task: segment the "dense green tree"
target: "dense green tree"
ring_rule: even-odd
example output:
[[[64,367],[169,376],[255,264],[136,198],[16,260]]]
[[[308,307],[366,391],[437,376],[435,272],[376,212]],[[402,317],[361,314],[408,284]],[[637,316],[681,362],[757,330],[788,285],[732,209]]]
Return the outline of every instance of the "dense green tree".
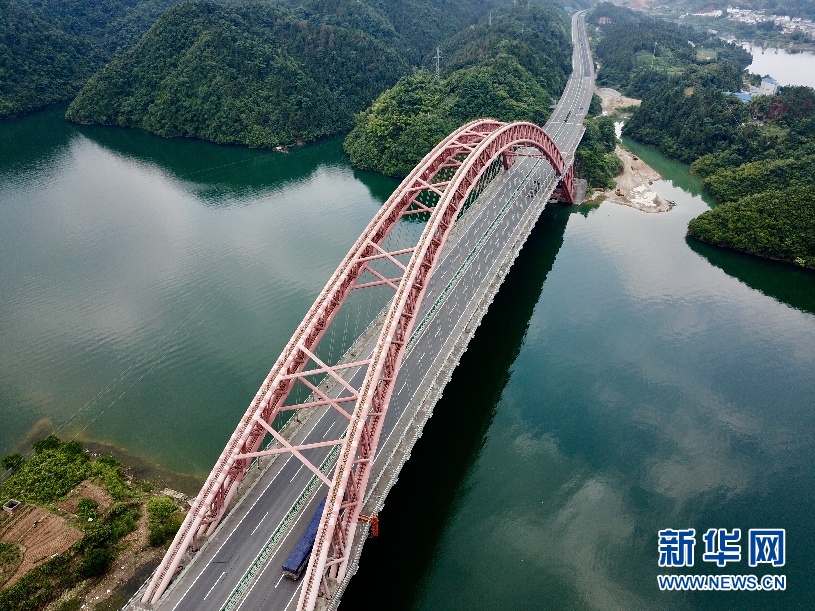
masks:
[[[512,56],[546,91],[559,93],[563,88],[571,71],[570,27],[565,12],[558,6],[545,1],[545,3],[506,7],[493,11],[491,19],[487,18],[463,30],[442,44],[440,48],[443,59],[441,66],[445,74],[473,66],[502,55]],[[435,69],[434,53],[425,56],[424,66],[431,71]]]
[[[60,448],[64,445],[59,438],[52,434],[46,437],[38,439],[33,442],[33,449],[36,454],[40,454],[43,452],[50,450],[55,450]]]
[[[353,125],[353,113],[361,110],[380,92],[407,70],[407,66],[394,51],[360,31],[312,24],[294,19],[287,10],[265,4],[239,4],[224,6],[206,2],[180,4],[164,15],[133,50],[117,57],[89,81],[68,109],[67,116],[71,121],[144,128],[162,136],[192,136],[220,143],[241,143],[258,148],[309,140],[346,131]]]
[[[781,190],[792,187],[809,187],[815,190],[815,156],[807,156],[800,158],[790,158],[767,161],[756,161],[729,168],[724,168],[704,178],[704,189],[720,202],[729,202],[736,201],[754,193]]]
[[[703,241],[750,253],[796,264],[815,268],[815,199],[812,195],[812,187],[794,187],[778,191],[766,191],[748,196],[732,203],[723,204],[697,217],[690,222],[688,232],[690,236]]]
[[[432,71],[419,71],[400,80],[394,87],[380,95],[369,108],[357,116],[355,127],[345,140],[344,147],[355,167],[379,171],[392,176],[404,176],[442,139],[459,125],[480,117],[491,117],[506,121],[528,120],[542,125],[549,116],[551,101],[550,91],[561,91],[570,70],[571,46],[566,12],[549,4],[528,6],[512,6],[493,13],[492,24],[486,20],[461,32],[444,46],[445,70],[438,79]]]
[[[91,521],[98,519],[98,503],[89,498],[79,498],[77,512],[77,516],[86,520]]]
[[[127,495],[120,463],[109,457],[102,457],[92,463],[80,443],[75,441],[64,443],[52,434],[33,443],[35,455],[20,465],[2,485],[2,492],[4,496],[37,503],[47,503],[52,502],[69,493],[71,489],[86,478],[99,478],[113,498],[120,499]]]
[[[0,5],[0,118],[23,114],[52,104],[71,100],[90,76],[118,54],[133,48],[152,25],[179,0],[1,0]],[[293,20],[319,26],[334,26],[365,33],[380,42],[409,63],[418,63],[438,41],[446,40],[505,0],[267,0],[256,4],[281,6],[289,9]],[[219,4],[233,4],[232,0],[214,0]]]
[[[174,0],[1,0],[0,5],[0,118],[23,114],[56,103],[70,100],[89,77],[117,52],[131,47]]]
[[[0,465],[4,469],[15,471],[19,469],[23,465],[24,461],[24,457],[21,454],[17,453],[3,456],[2,461]]]
[[[181,516],[176,505],[173,500],[167,497],[151,498],[147,503],[148,517],[148,536],[150,545],[162,545],[173,537],[180,527],[181,523]]]
[[[623,133],[642,142],[656,146],[667,155],[688,163],[703,155],[722,151],[732,144],[740,127],[749,117],[746,107],[735,97],[722,95],[723,90],[736,90],[740,82],[740,74],[738,69],[727,64],[717,64],[690,70],[680,76],[672,78],[650,92],[624,127]]]
[[[398,50],[409,63],[418,65],[424,56],[432,53],[437,45],[450,38],[464,28],[480,19],[492,9],[505,3],[504,0],[283,0],[279,3],[294,9],[297,15],[310,22],[360,30]]]
[[[65,495],[87,476],[87,463],[88,459],[85,454],[76,455],[62,452],[58,449],[43,449],[30,459],[2,485],[3,495],[26,501],[45,503],[52,502]]]
[[[103,548],[98,548],[89,551],[82,559],[77,566],[77,573],[82,578],[96,577],[105,573],[112,560],[112,556],[110,552]]]
[[[540,124],[544,124],[549,113],[550,96],[511,56],[502,55],[477,66],[460,70],[441,80],[424,70],[403,79],[397,85],[380,96],[370,108],[357,117],[357,125],[346,139],[344,146],[354,165],[362,169],[377,170],[391,176],[405,176],[432,147],[459,125],[480,117],[491,117],[506,121],[528,120]]]
[[[607,116],[595,118],[585,118],[584,123],[586,130],[575,155],[575,171],[578,177],[586,179],[590,187],[606,189],[614,186],[613,177],[623,169],[622,160],[614,153],[617,141],[613,120]]]

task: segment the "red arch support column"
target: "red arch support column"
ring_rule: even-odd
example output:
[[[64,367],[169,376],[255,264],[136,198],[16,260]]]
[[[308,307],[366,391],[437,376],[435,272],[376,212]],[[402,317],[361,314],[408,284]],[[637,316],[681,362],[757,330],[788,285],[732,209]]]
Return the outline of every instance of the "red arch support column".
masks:
[[[570,204],[574,203],[574,166],[573,164],[569,166],[567,172],[562,177],[553,193],[553,197],[559,201]]]
[[[338,267],[310,309],[264,381],[229,440],[142,597],[142,602],[156,603],[178,570],[185,551],[198,548],[198,537],[214,532],[254,457],[291,452],[331,488],[303,589],[301,608],[312,609],[326,576],[342,578],[345,574],[353,538],[374,455],[402,356],[432,271],[459,212],[481,175],[499,156],[510,162],[518,149],[533,146],[553,165],[567,195],[571,192],[570,171],[553,141],[540,127],[530,123],[505,124],[493,119],[478,119],[458,128],[428,153],[381,208]],[[321,339],[352,291],[386,283],[396,291],[371,358],[345,365],[324,364],[315,354]],[[271,425],[280,412],[328,405],[343,412],[354,401],[347,431],[339,438],[296,448],[287,443]],[[340,379],[336,371],[353,366],[366,368],[366,377],[351,397],[334,400],[325,396],[296,405],[285,404],[296,381],[308,384],[308,376],[323,375]],[[383,244],[403,215],[423,213],[430,217],[416,247],[388,253]],[[317,469],[300,451],[333,445],[342,449],[331,481]],[[401,276],[365,282],[361,278],[367,272],[375,273],[370,262],[385,257],[401,268]],[[265,436],[272,435],[282,447],[260,450]],[[435,205],[426,206],[418,196],[431,193],[439,197]],[[411,258],[405,266],[396,258],[409,253]],[[307,364],[317,362],[316,369],[306,370]]]
[[[346,573],[355,532],[380,434],[405,348],[432,272],[459,211],[477,183],[479,178],[498,157],[505,160],[519,148],[534,147],[552,164],[567,195],[571,197],[571,190],[566,191],[572,180],[562,156],[554,143],[542,128],[531,123],[519,122],[499,127],[475,147],[446,186],[421,237],[390,307],[357,401],[342,451],[337,465],[301,592],[299,610],[314,610],[318,596],[331,597],[330,580],[342,581]]]

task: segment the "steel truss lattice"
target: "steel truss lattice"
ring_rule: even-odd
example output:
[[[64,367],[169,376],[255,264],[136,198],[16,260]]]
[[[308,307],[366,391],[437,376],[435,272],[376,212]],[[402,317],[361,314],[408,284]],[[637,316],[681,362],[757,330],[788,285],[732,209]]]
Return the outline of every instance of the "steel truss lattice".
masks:
[[[301,592],[299,609],[313,609],[319,596],[332,597],[330,584],[342,580],[347,570],[351,548],[382,426],[408,339],[434,267],[457,217],[489,167],[500,158],[508,169],[516,155],[533,147],[550,162],[560,180],[555,194],[564,201],[572,202],[573,174],[551,138],[539,126],[524,122],[506,124],[493,119],[478,119],[457,129],[428,153],[380,209],[329,280],[267,376],[229,440],[142,597],[142,602],[156,603],[176,573],[187,549],[197,550],[199,537],[212,535],[254,458],[291,452],[330,489]],[[387,286],[395,292],[387,308],[382,328],[371,357],[331,366],[318,357],[316,348],[352,291]],[[323,406],[331,407],[348,420],[347,430],[341,438],[294,446],[272,426],[276,417],[287,412]],[[415,246],[388,251],[386,240],[400,220],[410,215],[428,219]],[[341,445],[332,480],[303,454],[311,449]],[[312,392],[308,401],[287,404],[296,382]],[[342,396],[331,397],[317,381],[318,376],[342,387]],[[365,370],[364,378],[358,388],[350,383],[344,372]],[[373,264],[386,261],[396,275],[386,275]],[[267,434],[273,437],[278,448],[260,449]]]

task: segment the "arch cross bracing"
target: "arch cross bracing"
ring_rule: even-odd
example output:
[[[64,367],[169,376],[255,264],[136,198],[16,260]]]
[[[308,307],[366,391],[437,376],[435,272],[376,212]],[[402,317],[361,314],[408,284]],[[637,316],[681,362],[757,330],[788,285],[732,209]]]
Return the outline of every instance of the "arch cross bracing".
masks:
[[[426,155],[379,210],[326,284],[264,381],[229,440],[142,597],[142,602],[157,602],[177,571],[187,548],[197,549],[199,538],[214,532],[254,458],[291,452],[329,488],[328,498],[301,592],[300,609],[313,609],[318,596],[331,597],[330,580],[341,579],[346,572],[353,538],[384,419],[403,354],[432,271],[458,215],[488,169],[500,158],[507,169],[517,154],[528,154],[531,147],[550,162],[559,178],[559,197],[571,202],[572,174],[555,144],[542,128],[526,121],[508,124],[492,119],[478,119],[458,128]],[[396,292],[387,307],[381,332],[370,357],[330,365],[317,356],[318,345],[350,294],[356,290],[388,286]],[[277,416],[313,407],[332,408],[348,420],[348,428],[340,438],[293,446],[272,426]],[[412,215],[428,220],[415,246],[388,251],[385,241],[401,220]],[[339,447],[339,455],[332,480],[305,456],[309,449]],[[306,401],[288,403],[296,382],[303,385],[312,393]],[[341,396],[328,396],[321,380],[328,380],[342,387]],[[267,434],[274,438],[274,448],[260,449]],[[376,268],[377,261],[397,271],[386,274]]]

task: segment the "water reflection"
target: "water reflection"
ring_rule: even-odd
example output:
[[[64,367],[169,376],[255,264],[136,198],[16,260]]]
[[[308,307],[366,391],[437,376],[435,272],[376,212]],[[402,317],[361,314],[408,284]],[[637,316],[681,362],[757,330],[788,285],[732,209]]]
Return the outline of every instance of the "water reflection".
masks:
[[[400,182],[399,180],[385,176],[380,173],[376,172],[353,169],[353,177],[366,185],[370,192],[372,198],[384,202],[388,199],[398,186]]]
[[[36,182],[51,165],[54,159],[64,154],[74,133],[73,128],[59,118],[64,114],[64,107],[55,107],[39,113],[16,119],[0,120],[0,184],[12,181],[26,180]]]
[[[333,139],[286,154],[219,146],[188,140],[164,140],[136,130],[78,127],[64,123],[60,108],[0,124],[0,201],[3,209],[0,232],[0,338],[6,357],[0,363],[0,455],[10,450],[40,419],[49,418],[60,435],[79,435],[137,451],[171,469],[197,474],[207,473],[238,418],[309,305],[381,204],[346,164],[339,140]]]
[[[715,201],[704,192],[701,178],[689,174],[689,166],[663,156],[655,147],[644,145],[628,138],[623,138],[622,142],[626,149],[639,156],[663,177],[670,177],[671,184],[693,196],[698,196],[709,205],[715,205]]]
[[[273,190],[283,190],[310,177],[318,168],[347,167],[341,147],[337,146],[337,138],[328,139],[305,147],[291,147],[286,153],[235,146],[224,146],[187,138],[160,138],[142,130],[92,126],[80,126],[75,129],[86,138],[107,150],[129,160],[151,165],[184,184],[187,191],[205,205],[217,207],[239,204],[252,204],[256,195]]]
[[[519,353],[543,285],[562,245],[568,219],[580,208],[552,205],[545,209],[453,375],[409,461],[402,470],[398,485],[389,493],[386,509],[381,513],[382,529],[380,537],[366,543],[362,568],[352,581],[342,603],[350,609],[370,608],[370,593],[383,587],[400,595],[387,597],[387,609],[410,609],[415,607],[420,592],[418,588],[431,568],[443,535],[469,491],[463,483],[481,454],[499,401],[512,373],[512,366]]]
[[[808,313],[815,314],[815,293],[812,289],[815,282],[815,271],[799,268],[786,263],[782,263],[706,244],[687,237],[686,241],[691,250],[698,254],[710,263],[750,287],[785,304]]]

